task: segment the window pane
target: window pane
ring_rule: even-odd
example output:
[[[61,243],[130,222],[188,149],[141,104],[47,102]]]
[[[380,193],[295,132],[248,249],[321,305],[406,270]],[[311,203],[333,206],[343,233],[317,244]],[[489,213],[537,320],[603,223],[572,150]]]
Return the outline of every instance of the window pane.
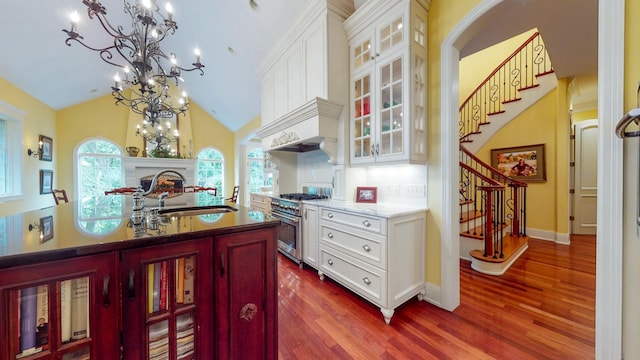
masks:
[[[224,195],[223,180],[224,182],[224,159],[220,151],[213,149],[203,149],[198,155],[198,159],[196,165],[196,182],[198,186],[211,187],[217,188],[217,194],[220,196]]]

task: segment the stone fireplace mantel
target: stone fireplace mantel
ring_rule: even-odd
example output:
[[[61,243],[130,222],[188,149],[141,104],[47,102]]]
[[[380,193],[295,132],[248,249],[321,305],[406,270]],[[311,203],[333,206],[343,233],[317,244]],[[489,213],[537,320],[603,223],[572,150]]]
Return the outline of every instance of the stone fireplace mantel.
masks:
[[[183,159],[161,158],[139,157],[124,157],[123,161],[125,176],[125,186],[130,187],[136,187],[140,185],[140,181],[143,177],[152,176],[163,170],[170,169],[181,173],[186,179],[186,185],[195,185],[195,159]]]

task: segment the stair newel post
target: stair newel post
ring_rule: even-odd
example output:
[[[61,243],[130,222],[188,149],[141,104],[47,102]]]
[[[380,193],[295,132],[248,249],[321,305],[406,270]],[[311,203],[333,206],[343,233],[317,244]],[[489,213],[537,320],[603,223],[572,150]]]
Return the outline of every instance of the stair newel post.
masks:
[[[511,235],[519,236],[520,232],[520,217],[519,196],[519,192],[520,194],[519,187],[515,184],[511,183],[508,185],[511,189],[513,201],[513,217],[511,227]]]
[[[492,210],[489,210],[493,208],[493,194],[494,188],[490,186],[482,186],[477,189],[483,192],[483,207],[488,210],[485,211],[484,234],[484,255],[485,257],[494,255],[493,228],[494,215]]]
[[[498,245],[500,250],[499,251],[499,257],[504,259],[503,234],[503,230],[502,232],[504,222],[505,208],[505,196],[504,187],[500,191],[496,192],[498,200],[496,201],[497,213],[499,214],[499,218],[496,219],[494,229],[496,229],[496,233]]]
[[[526,236],[526,203],[527,195],[526,197],[527,187],[522,187],[521,190],[523,202],[522,200],[522,219],[523,219],[520,233],[522,236]]]

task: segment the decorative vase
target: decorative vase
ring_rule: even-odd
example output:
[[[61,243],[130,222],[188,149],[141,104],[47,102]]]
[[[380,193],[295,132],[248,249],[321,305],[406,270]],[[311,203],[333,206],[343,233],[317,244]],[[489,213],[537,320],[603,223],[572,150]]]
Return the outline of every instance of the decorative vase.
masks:
[[[129,156],[132,157],[137,157],[139,152],[139,148],[137,147],[127,147],[125,148],[128,153]]]

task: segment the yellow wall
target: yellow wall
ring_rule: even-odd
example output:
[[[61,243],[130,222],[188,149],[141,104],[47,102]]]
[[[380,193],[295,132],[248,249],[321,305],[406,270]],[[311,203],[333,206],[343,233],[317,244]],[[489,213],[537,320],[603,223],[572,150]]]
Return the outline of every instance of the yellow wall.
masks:
[[[23,163],[22,184],[23,198],[15,201],[0,203],[0,216],[5,216],[51,205],[55,202],[50,194],[39,195],[39,169],[55,170],[59,162],[59,144],[54,124],[55,118],[55,111],[0,77],[0,100],[12,106],[25,112],[23,126],[23,139],[20,151]],[[27,155],[27,148],[38,149],[39,135],[45,135],[53,139],[53,162],[42,161]],[[54,171],[54,179],[53,186],[57,188],[59,183],[57,179],[58,171]]]
[[[462,104],[466,99],[495,69],[500,64],[531,36],[536,30],[534,29],[499,43],[486,49],[479,51],[460,60],[459,73],[460,82],[459,84],[460,104]]]
[[[557,203],[567,199],[558,199],[556,192],[556,161],[555,156],[557,152],[556,135],[556,103],[557,95],[555,89],[502,128],[482,147],[475,154],[487,164],[491,164],[490,149],[539,144],[545,144],[546,164],[546,183],[529,183],[527,194],[527,227],[555,232],[557,228],[556,219]]]
[[[587,120],[596,119],[598,118],[598,111],[599,110],[595,109],[593,110],[578,112],[574,112],[572,115],[572,120],[574,123]]]

